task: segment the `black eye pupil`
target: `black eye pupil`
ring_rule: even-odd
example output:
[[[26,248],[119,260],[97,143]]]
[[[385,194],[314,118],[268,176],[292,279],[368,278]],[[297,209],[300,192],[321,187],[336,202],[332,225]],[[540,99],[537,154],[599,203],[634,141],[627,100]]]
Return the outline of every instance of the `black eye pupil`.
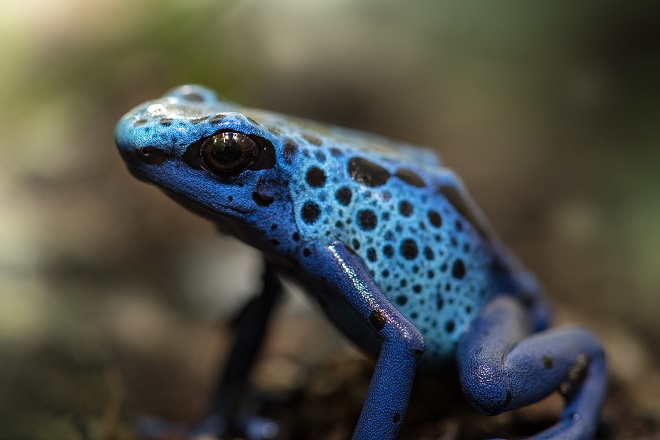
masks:
[[[248,136],[240,133],[232,132],[223,132],[212,136],[202,143],[201,152],[202,159],[208,170],[215,173],[224,174],[233,174],[238,173],[246,169],[254,160],[258,152],[258,147],[255,141]]]
[[[217,136],[213,136],[210,140],[209,153],[216,162],[223,163],[231,163],[238,160],[243,155],[243,150],[241,147],[241,140],[237,133],[224,133]]]

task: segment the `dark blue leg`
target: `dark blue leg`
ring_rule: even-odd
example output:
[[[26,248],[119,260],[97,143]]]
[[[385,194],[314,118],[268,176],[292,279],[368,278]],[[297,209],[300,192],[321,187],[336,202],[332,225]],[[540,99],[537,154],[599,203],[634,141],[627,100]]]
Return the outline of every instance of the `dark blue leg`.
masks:
[[[466,397],[474,407],[487,414],[493,415],[533,403],[558,390],[566,397],[567,405],[558,424],[531,438],[538,440],[543,439],[589,439],[594,436],[600,408],[606,392],[607,381],[604,354],[599,342],[588,331],[578,328],[553,329],[530,335],[535,326],[530,316],[515,298],[502,296],[493,300],[480,314],[471,325],[459,344],[457,358],[460,378]]]
[[[380,352],[364,405],[356,428],[353,435],[353,440],[391,440],[395,439],[406,410],[418,360],[424,350],[424,342],[420,333],[389,301],[377,286],[363,262],[354,252],[337,241],[326,248],[317,248],[312,262],[308,263],[312,272],[317,273],[343,295],[334,301],[346,301],[351,309],[374,330],[381,343]]]
[[[282,289],[281,283],[273,267],[265,262],[265,266],[262,278],[262,288],[260,293],[246,304],[240,312],[234,322],[236,337],[221,374],[209,416],[203,424],[195,431],[206,432],[221,432],[227,426],[221,426],[228,423],[230,428],[240,432],[249,439],[261,439],[272,438],[276,428],[270,420],[263,419],[253,415],[240,414],[239,406],[248,386],[248,378],[257,355],[261,347],[269,320],[275,304],[280,296]]]
[[[262,289],[260,294],[250,300],[243,308],[234,321],[236,337],[218,383],[217,397],[213,405],[214,410],[223,413],[229,410],[236,398],[243,394],[244,389],[247,385],[251,368],[262,344],[268,322],[275,304],[281,293],[282,287],[274,269],[266,263],[262,279]]]
[[[281,284],[274,269],[265,262],[261,292],[244,305],[234,322],[236,336],[226,362],[219,378],[214,400],[207,415],[202,422],[192,428],[173,424],[158,419],[148,418],[141,422],[141,433],[148,438],[161,438],[169,432],[194,438],[204,435],[214,435],[228,431],[240,432],[247,440],[262,440],[274,438],[277,433],[277,427],[272,421],[253,414],[241,413],[240,404],[249,386],[248,381],[251,368],[262,344],[268,322],[276,302],[282,291]]]

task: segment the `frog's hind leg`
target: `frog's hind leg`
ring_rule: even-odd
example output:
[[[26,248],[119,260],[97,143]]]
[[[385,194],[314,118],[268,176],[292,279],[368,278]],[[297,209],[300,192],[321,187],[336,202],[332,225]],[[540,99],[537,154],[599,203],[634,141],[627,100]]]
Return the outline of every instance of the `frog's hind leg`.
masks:
[[[521,304],[513,297],[501,296],[489,303],[471,325],[459,343],[457,358],[460,380],[466,397],[475,408],[489,415],[494,415],[533,403],[556,391],[563,393],[567,403],[559,422],[550,428],[532,437],[536,440],[545,439],[590,439],[595,435],[600,408],[605,396],[607,380],[604,354],[602,348],[593,335],[581,328],[552,329],[530,335],[533,328],[532,320]]]

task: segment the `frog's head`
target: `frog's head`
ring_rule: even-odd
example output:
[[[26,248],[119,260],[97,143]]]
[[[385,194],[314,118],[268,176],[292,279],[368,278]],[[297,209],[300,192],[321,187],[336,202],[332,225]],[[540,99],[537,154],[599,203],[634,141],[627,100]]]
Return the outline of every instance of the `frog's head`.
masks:
[[[153,183],[186,207],[210,218],[237,235],[243,224],[258,225],[260,219],[282,217],[283,203],[289,203],[281,168],[277,166],[277,151],[281,146],[281,141],[270,131],[242,112],[239,106],[218,100],[213,92],[200,86],[183,86],[172,90],[159,99],[145,103],[132,110],[121,119],[116,127],[115,138],[121,154],[133,174],[142,180]]]

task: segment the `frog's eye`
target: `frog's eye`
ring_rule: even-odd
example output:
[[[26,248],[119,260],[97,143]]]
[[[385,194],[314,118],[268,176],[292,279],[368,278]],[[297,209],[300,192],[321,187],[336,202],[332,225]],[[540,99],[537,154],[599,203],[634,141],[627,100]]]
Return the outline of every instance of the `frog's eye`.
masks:
[[[252,164],[256,157],[259,150],[257,143],[250,136],[235,132],[221,132],[210,137],[203,142],[200,153],[204,166],[208,171],[219,174],[235,174],[241,172]]]

